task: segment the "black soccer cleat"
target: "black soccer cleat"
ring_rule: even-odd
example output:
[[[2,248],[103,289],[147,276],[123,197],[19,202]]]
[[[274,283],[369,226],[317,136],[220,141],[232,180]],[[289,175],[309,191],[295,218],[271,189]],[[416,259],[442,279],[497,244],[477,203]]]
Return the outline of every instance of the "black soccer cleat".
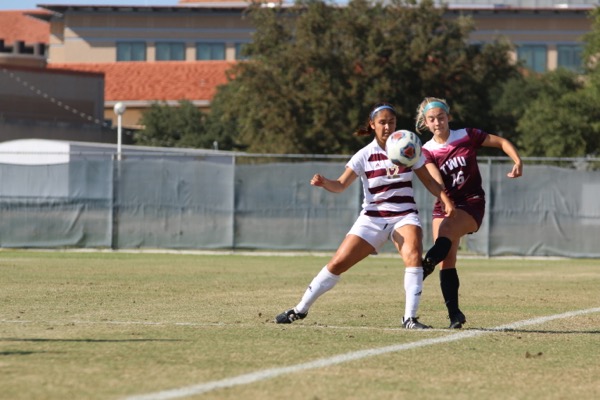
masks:
[[[405,319],[403,318],[402,324],[403,328],[408,329],[429,329],[432,327],[427,325],[423,324],[418,321],[417,317],[410,317],[412,318]]]
[[[449,329],[461,329],[464,323],[465,325],[466,321],[466,318],[464,314],[459,310],[458,312],[448,318],[450,318],[450,324]]]
[[[423,274],[423,280],[434,272],[436,263],[430,258],[425,257],[422,262]]]
[[[293,308],[292,308],[276,316],[276,320],[275,318],[276,323],[281,324],[289,324],[293,322],[294,321],[304,319],[307,315],[307,313],[299,313]]]

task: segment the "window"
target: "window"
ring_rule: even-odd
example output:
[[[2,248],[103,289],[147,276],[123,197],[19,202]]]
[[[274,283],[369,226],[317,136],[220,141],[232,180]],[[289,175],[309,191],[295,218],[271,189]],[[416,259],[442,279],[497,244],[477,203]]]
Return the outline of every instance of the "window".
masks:
[[[196,43],[196,60],[225,60],[225,43]]]
[[[235,59],[238,60],[244,60],[249,58],[248,56],[243,53],[244,45],[245,47],[246,43],[236,43],[235,46]]]
[[[146,61],[146,42],[117,42],[117,61]]]
[[[518,47],[518,58],[520,61],[524,61],[524,65],[528,68],[536,72],[545,72],[547,68],[547,50],[545,45],[524,45]]]
[[[558,61],[558,67],[565,68],[577,72],[581,72],[583,64],[582,57],[582,47],[579,45],[557,45]]]
[[[185,60],[185,44],[181,42],[161,42],[156,44],[156,61],[167,61],[172,60],[177,61],[181,61]]]

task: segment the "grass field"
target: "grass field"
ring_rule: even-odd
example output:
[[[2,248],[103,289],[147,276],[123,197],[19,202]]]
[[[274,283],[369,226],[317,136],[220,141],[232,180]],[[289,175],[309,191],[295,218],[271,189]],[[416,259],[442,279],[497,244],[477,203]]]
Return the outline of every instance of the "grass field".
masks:
[[[296,304],[311,279],[327,261],[327,257],[311,256],[220,255],[83,252],[0,251],[0,399],[244,399],[329,400],[358,399],[600,399],[600,260],[461,259],[459,268],[461,280],[461,307],[469,320],[464,330],[409,331],[398,328],[404,304],[402,263],[390,256],[370,257],[346,273],[338,285],[315,304],[306,319],[287,326],[272,323],[275,315]],[[421,321],[442,329],[448,325],[436,273],[426,281],[420,311]]]

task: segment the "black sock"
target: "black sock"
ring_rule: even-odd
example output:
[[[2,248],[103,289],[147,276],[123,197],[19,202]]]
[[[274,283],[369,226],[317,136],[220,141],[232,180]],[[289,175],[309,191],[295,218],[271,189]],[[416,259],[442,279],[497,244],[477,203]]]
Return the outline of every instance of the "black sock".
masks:
[[[459,310],[458,291],[460,284],[456,268],[451,269],[444,269],[440,270],[440,283],[441,289],[449,315],[451,316],[456,314]]]
[[[438,237],[433,245],[427,253],[425,257],[426,260],[430,260],[434,266],[445,259],[449,252],[452,246],[451,240],[446,237]]]

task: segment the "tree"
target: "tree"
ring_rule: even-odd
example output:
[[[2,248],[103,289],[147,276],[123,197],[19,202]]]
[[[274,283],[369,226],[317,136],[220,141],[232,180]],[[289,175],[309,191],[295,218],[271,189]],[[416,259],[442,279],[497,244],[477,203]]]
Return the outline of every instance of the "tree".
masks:
[[[597,133],[591,129],[593,121],[597,119],[598,113],[588,97],[582,81],[575,73],[560,69],[545,74],[539,77],[529,77],[530,86],[536,85],[538,89],[532,95],[516,126],[519,136],[517,143],[523,154],[529,156],[570,157],[584,156],[597,151]]]
[[[212,148],[215,138],[206,132],[205,125],[205,115],[195,106],[190,101],[181,100],[178,107],[169,106],[165,103],[154,103],[147,112],[143,113],[140,123],[145,127],[134,135],[134,140],[136,144],[140,145],[168,147]]]
[[[480,47],[468,44],[467,39],[473,28],[472,20],[465,18],[447,19],[443,8],[436,8],[430,0],[420,2],[395,0],[388,4],[354,0],[342,7],[315,0],[299,2],[291,8],[266,8],[255,5],[250,8],[249,15],[256,29],[253,41],[245,47],[250,60],[238,64],[231,70],[229,83],[220,88],[213,100],[211,121],[227,123],[229,133],[233,136],[231,142],[246,145],[251,152],[296,153],[352,153],[366,143],[351,136],[352,131],[365,120],[368,111],[375,102],[388,101],[395,105],[399,114],[398,128],[413,129],[415,109],[424,96],[436,96],[449,99],[455,118],[462,122],[490,121],[493,90],[517,71],[508,58],[508,44],[499,42]],[[214,134],[223,134],[223,128],[212,122],[209,129]]]
[[[600,111],[596,105],[600,103],[600,65],[597,60],[600,54],[600,8],[596,7],[589,13],[592,20],[592,30],[584,36],[584,62],[587,72],[587,82],[581,99],[589,111],[586,115],[589,124],[586,139],[586,155],[600,156]]]
[[[581,85],[574,73],[564,70],[559,70],[541,74],[531,74],[527,72],[510,79],[504,83],[494,104],[492,112],[499,127],[498,132],[504,137],[517,144],[521,143],[522,139],[533,131],[528,130],[518,130],[519,122],[524,116],[527,111],[536,101],[544,103],[560,97],[570,91],[578,90]],[[554,106],[546,104],[551,111]],[[543,130],[543,124],[539,127]]]
[[[503,109],[512,113],[506,121],[515,121],[512,134],[506,136],[518,146],[523,156],[547,157],[572,157],[597,156],[600,145],[600,112],[596,106],[600,100],[596,88],[584,84],[581,78],[567,71],[561,70],[547,73],[541,76],[533,76],[507,85],[503,94],[495,108],[496,113]]]
[[[585,43],[585,74],[581,75],[562,69],[541,74],[531,74],[513,79],[504,84],[498,100],[494,106],[493,112],[498,120],[505,120],[501,129],[509,133],[511,124],[513,132],[504,136],[515,142],[524,156],[551,157],[569,157],[598,156],[600,147],[600,110],[596,107],[600,100],[600,73],[596,62],[597,54],[600,54],[600,11],[596,8],[590,15],[594,19],[592,31],[584,37]]]
[[[592,22],[592,27],[591,31],[584,35],[584,47],[583,56],[585,61],[584,66],[589,75],[597,75],[600,71],[600,66],[598,63],[598,56],[600,53],[600,8],[595,8],[590,12],[589,17]]]
[[[246,146],[242,144],[235,142],[237,123],[236,115],[230,114],[224,108],[228,99],[232,97],[229,92],[238,90],[238,86],[235,80],[226,85],[222,85],[217,92],[211,103],[211,110],[206,117],[205,123],[206,135],[206,139],[212,143],[216,143],[218,148],[222,150],[246,150]]]

